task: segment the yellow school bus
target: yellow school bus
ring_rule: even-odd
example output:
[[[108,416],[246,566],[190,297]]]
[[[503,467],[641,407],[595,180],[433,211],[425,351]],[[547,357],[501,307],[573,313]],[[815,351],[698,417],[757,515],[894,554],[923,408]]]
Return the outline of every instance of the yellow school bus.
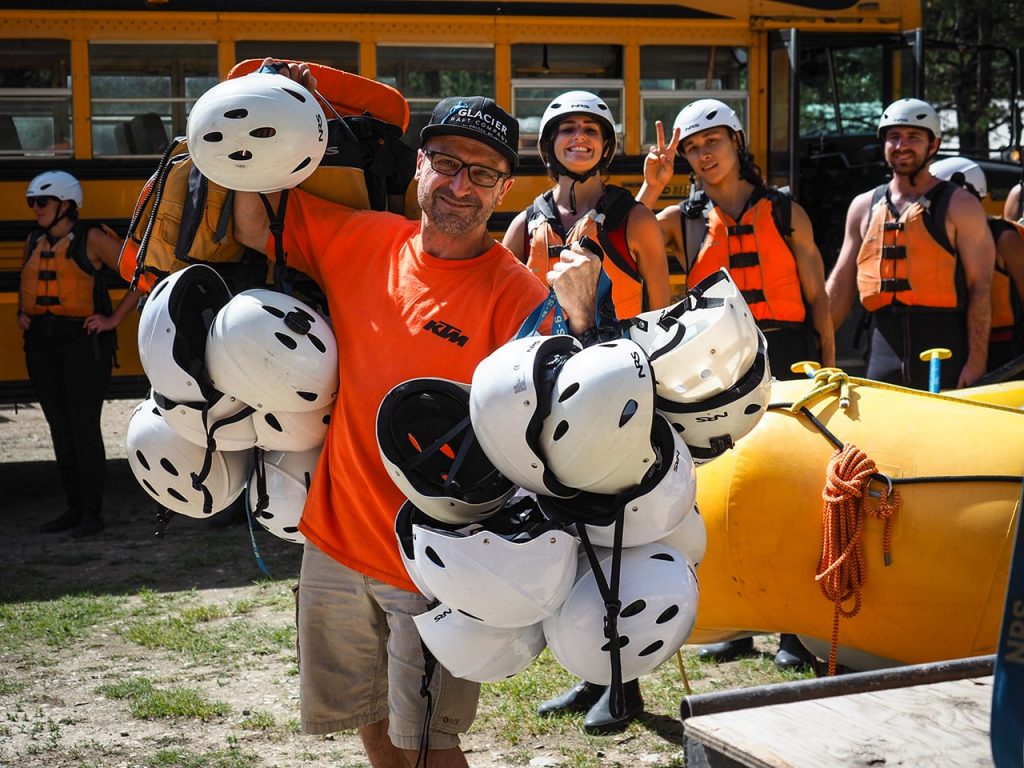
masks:
[[[920,0],[643,0],[621,3],[601,0],[409,2],[398,0],[264,2],[260,0],[147,0],[95,2],[52,0],[45,3],[0,3],[0,399],[30,398],[15,315],[17,283],[25,239],[35,223],[24,201],[27,182],[42,170],[63,169],[78,177],[84,188],[83,220],[102,220],[123,234],[141,187],[171,137],[183,135],[191,104],[240,60],[268,56],[321,62],[396,86],[410,101],[412,117],[406,140],[414,146],[436,100],[452,94],[479,94],[493,97],[520,120],[523,160],[516,185],[490,224],[496,235],[549,184],[536,151],[536,132],[544,107],[557,93],[582,87],[605,98],[617,118],[620,152],[612,166],[612,182],[637,188],[646,149],[654,140],[656,119],[671,124],[680,107],[697,98],[716,97],[737,108],[756,159],[771,183],[790,186],[811,215],[826,263],[834,261],[846,208],[853,195],[884,178],[874,126],[884,104],[895,98],[921,92]],[[120,327],[120,366],[111,392],[142,392],[146,386],[137,358],[134,317]],[[664,191],[663,205],[677,200],[688,192],[687,174],[680,158],[676,180]],[[850,73],[858,73],[856,92],[842,92]],[[682,275],[673,273],[674,287],[682,287]]]

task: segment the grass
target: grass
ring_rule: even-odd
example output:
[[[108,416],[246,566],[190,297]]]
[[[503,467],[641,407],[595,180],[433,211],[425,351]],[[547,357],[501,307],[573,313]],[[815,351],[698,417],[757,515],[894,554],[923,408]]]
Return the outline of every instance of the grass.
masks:
[[[144,677],[134,677],[101,686],[98,692],[112,699],[129,701],[131,716],[144,720],[160,718],[189,718],[207,721],[230,714],[231,706],[223,702],[211,702],[198,689],[175,686],[164,689],[157,688],[152,681]]]

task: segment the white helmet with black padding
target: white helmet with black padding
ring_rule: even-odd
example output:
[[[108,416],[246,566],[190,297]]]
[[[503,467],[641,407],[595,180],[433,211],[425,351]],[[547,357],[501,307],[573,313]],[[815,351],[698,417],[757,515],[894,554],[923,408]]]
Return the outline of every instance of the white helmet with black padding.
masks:
[[[537,497],[544,515],[561,522],[585,523],[588,536],[595,546],[613,547],[615,521],[621,508],[623,521],[622,547],[632,547],[655,542],[677,528],[691,511],[696,497],[696,479],[695,466],[689,450],[678,433],[662,414],[655,414],[653,436],[656,459],[648,472],[639,484],[617,495],[582,493],[570,499]]]
[[[192,160],[202,174],[220,186],[238,191],[268,193],[294,187],[315,172],[327,148],[327,120],[317,98],[300,84],[283,75],[256,71],[245,76],[224,81],[210,88],[195,102],[188,117],[187,138]]]
[[[987,178],[982,168],[974,161],[964,157],[951,157],[933,161],[929,167],[929,172],[936,177],[945,180],[950,181],[973,192],[980,199],[986,197],[988,193]]]
[[[516,486],[495,467],[477,439],[469,415],[470,386],[439,378],[417,378],[398,384],[383,399],[378,410],[376,425],[377,442],[382,461],[394,483],[420,509],[435,519],[447,524],[465,524],[482,520],[495,513],[515,492]]]
[[[500,472],[514,483],[531,492],[564,498],[574,495],[579,491],[564,484],[548,466],[541,444],[541,433],[552,406],[552,394],[558,373],[567,361],[584,349],[578,340],[568,335],[532,336],[507,342],[481,361],[474,371],[470,391],[470,414],[474,431],[484,451]]]
[[[735,445],[737,441],[754,429],[766,411],[770,399],[771,374],[767,353],[767,343],[758,329],[759,342],[757,356],[748,371],[730,388],[710,398],[697,402],[683,403],[661,398],[657,402],[658,411],[666,417],[688,446],[697,466],[707,463]]]
[[[684,556],[672,548],[655,543],[622,550],[618,596],[621,606],[617,623],[620,644],[621,680],[628,682],[652,671],[681,647],[694,627],[698,603],[698,589],[696,575]],[[575,584],[558,611],[543,621],[544,633],[548,644],[557,661],[574,675],[597,685],[609,685],[612,681],[609,641],[605,634],[606,605],[589,560],[581,556]],[[613,551],[601,548],[595,552],[606,582],[611,574]]]
[[[41,173],[34,177],[30,182],[26,191],[26,197],[53,197],[61,201],[71,201],[75,203],[76,207],[81,208],[84,200],[81,184],[76,177],[64,171],[55,170]]]
[[[337,394],[339,378],[337,343],[329,323],[313,309],[298,299],[279,292],[265,289],[250,289],[236,295],[218,312],[210,328],[206,348],[206,366],[212,383],[217,389],[233,396],[259,410],[289,412],[320,411],[334,402]]]
[[[577,567],[578,540],[560,525],[545,518],[533,497],[522,496],[506,505],[501,511],[481,523],[454,530],[413,523],[414,561],[420,580],[437,599],[485,624],[502,628],[524,627],[537,623],[557,609],[572,587]]]
[[[151,397],[136,407],[129,419],[126,437],[127,457],[131,470],[146,493],[164,507],[180,514],[197,518],[207,517],[229,506],[241,494],[249,475],[251,453],[243,451],[209,451],[182,438],[167,423]],[[209,467],[204,480],[197,485],[192,477],[200,473],[209,460]]]
[[[326,437],[334,404],[330,403],[317,410],[296,412],[276,411],[256,411],[252,417],[256,447],[268,451],[304,452],[321,446]]]
[[[583,116],[590,117],[601,126],[604,142],[601,155],[594,167],[581,177],[573,177],[581,181],[590,176],[605,170],[614,156],[617,142],[614,117],[607,103],[594,93],[581,90],[575,90],[563,93],[553,99],[546,108],[542,116],[538,132],[538,145],[544,165],[555,174],[562,175],[568,172],[555,156],[553,148],[554,137],[559,125],[564,119],[574,116]]]
[[[920,99],[914,98],[901,98],[888,105],[883,112],[878,122],[878,136],[883,142],[888,128],[900,126],[921,128],[930,132],[933,138],[941,137],[941,126],[938,113],[932,105]]]
[[[298,527],[312,478],[321,453],[320,446],[304,451],[257,451],[254,469],[248,481],[248,505],[254,518],[260,526],[275,536],[289,542],[302,544],[307,540]]]
[[[160,413],[175,432],[193,444],[204,448],[212,444],[215,450],[232,451],[249,450],[256,445],[257,435],[252,416],[254,409],[233,397],[218,393],[211,402],[187,403],[176,403],[155,390],[152,396]]]
[[[665,309],[642,313],[629,321],[629,337],[647,353],[654,374],[658,399],[681,403],[696,403],[717,395],[731,388],[750,368],[756,358],[761,337],[754,318],[740,291],[727,270],[723,268],[704,279],[691,289],[683,300]]]
[[[496,682],[513,676],[526,669],[543,650],[546,645],[541,623],[519,628],[501,628],[490,626],[442,603],[413,619],[423,642],[435,657],[453,676],[478,682]]]
[[[710,98],[697,100],[685,106],[677,115],[674,122],[673,128],[680,131],[680,143],[689,137],[706,130],[717,127],[724,127],[739,134],[741,143],[745,141],[743,125],[734,109],[722,101]]]
[[[208,333],[217,315],[231,300],[231,294],[224,280],[216,270],[205,264],[193,264],[160,280],[145,300],[138,322],[138,346],[140,361],[152,387],[169,401],[184,404],[202,404],[216,399],[219,392],[210,380],[206,365]]]

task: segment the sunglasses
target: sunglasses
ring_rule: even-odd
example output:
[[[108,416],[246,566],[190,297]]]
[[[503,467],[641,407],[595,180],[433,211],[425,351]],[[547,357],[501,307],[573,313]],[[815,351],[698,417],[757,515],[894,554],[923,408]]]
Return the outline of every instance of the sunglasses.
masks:
[[[27,200],[28,207],[32,208],[37,207],[43,208],[58,198],[51,196],[29,196]]]

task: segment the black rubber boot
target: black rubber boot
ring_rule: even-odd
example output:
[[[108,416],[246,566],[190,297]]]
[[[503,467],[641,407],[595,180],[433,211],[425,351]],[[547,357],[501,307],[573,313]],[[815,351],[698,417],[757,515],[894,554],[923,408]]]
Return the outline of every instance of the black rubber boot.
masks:
[[[71,536],[74,539],[80,539],[94,535],[104,530],[105,524],[102,518],[97,514],[84,516],[80,522],[72,529]]]
[[[70,511],[67,511],[56,518],[41,524],[39,530],[44,533],[52,533],[59,532],[74,528],[81,521],[81,515]]]
[[[794,634],[780,634],[779,650],[773,659],[777,669],[798,669],[813,666],[816,660],[815,656],[806,649]]]
[[[554,698],[545,701],[538,706],[537,714],[541,716],[586,712],[597,703],[605,691],[605,687],[581,680],[576,686]]]
[[[610,711],[611,699],[611,686],[605,687],[602,696],[588,711],[583,724],[584,731],[591,734],[602,734],[618,732],[626,728],[628,724],[643,714],[644,704],[638,680],[634,680],[623,684],[623,688],[625,703],[625,710],[621,716],[615,718]]]
[[[700,660],[723,662],[733,660],[742,656],[749,656],[754,654],[753,640],[752,636],[735,640],[706,645],[701,648],[698,655]]]

